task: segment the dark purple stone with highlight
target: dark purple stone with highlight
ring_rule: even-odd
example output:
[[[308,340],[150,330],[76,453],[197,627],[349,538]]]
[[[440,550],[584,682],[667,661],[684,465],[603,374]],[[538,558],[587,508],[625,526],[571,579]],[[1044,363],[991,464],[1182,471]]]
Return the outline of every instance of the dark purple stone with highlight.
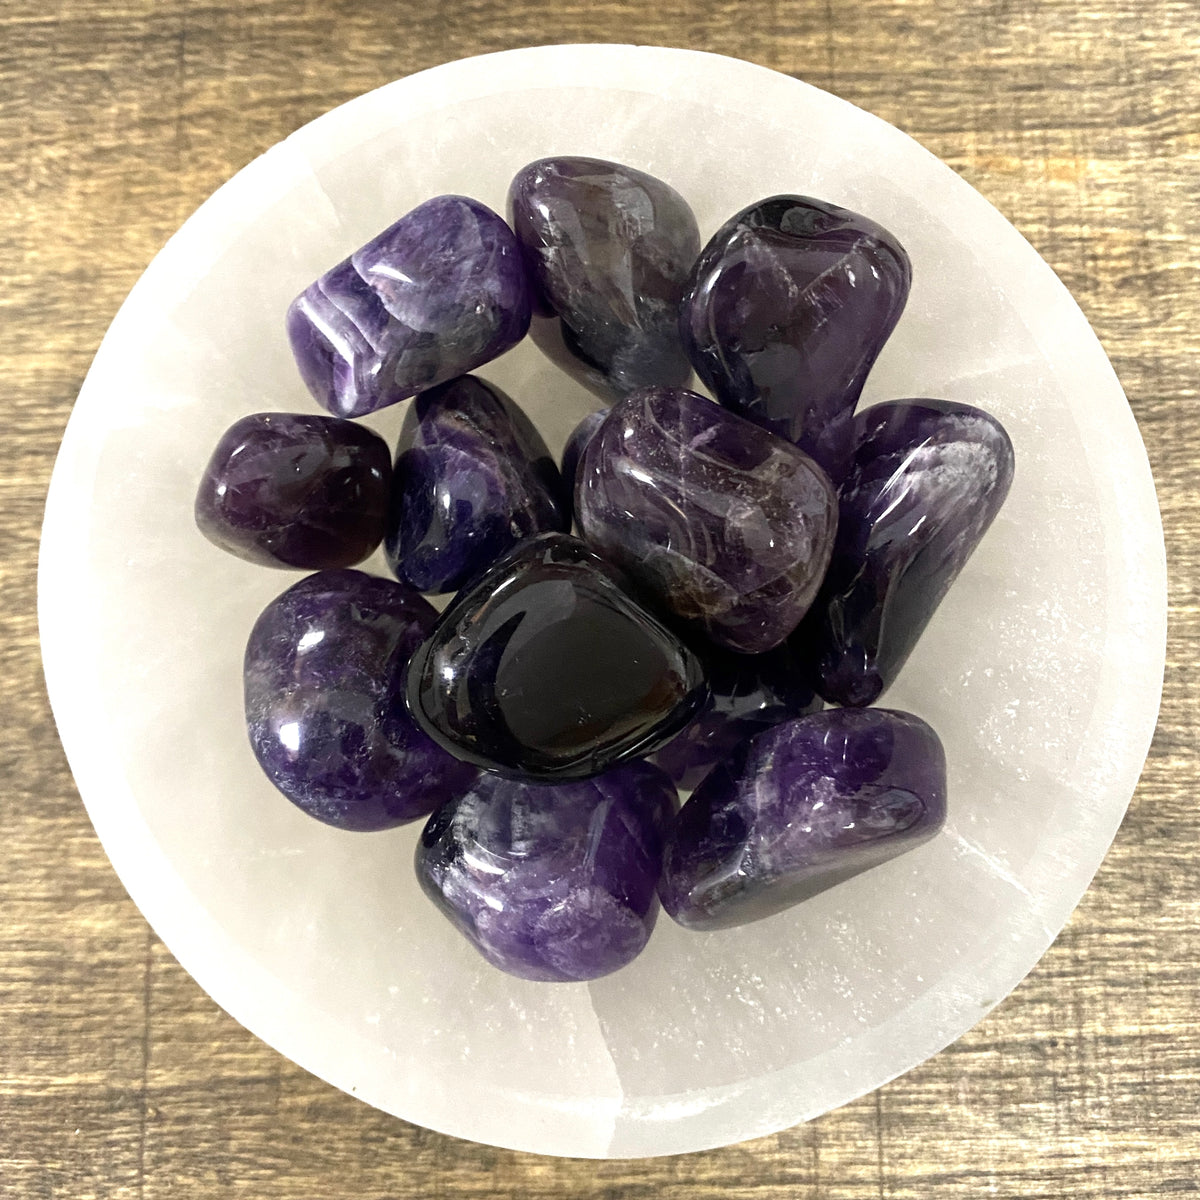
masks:
[[[702,380],[722,404],[800,446],[838,482],[853,445],[850,421],[869,372],[904,309],[911,282],[911,264],[897,238],[873,221],[841,207],[807,197],[784,195],[762,200],[732,217],[710,240],[697,261],[681,311],[681,333],[690,358]]]
[[[609,974],[633,960],[648,942],[658,914],[656,887],[661,869],[663,838],[676,806],[675,788],[662,772],[644,762],[632,762],[589,780],[551,785],[528,784],[483,774],[469,792],[438,810],[425,825],[415,856],[420,885],[439,908],[489,962],[512,975],[540,981],[582,981]]]
[[[929,840],[943,825],[946,813],[946,760],[940,740],[928,724],[910,714],[875,708],[827,710],[780,724],[750,740],[728,761],[714,769],[683,806],[668,837],[659,892],[664,908],[679,924],[698,930],[727,928],[772,915]]]
[[[272,783],[302,810],[325,823],[349,830],[379,830],[421,818],[467,789],[477,776],[476,768],[456,760],[418,728],[404,706],[404,681],[409,658],[435,623],[437,612],[419,595],[401,584],[353,570],[322,571],[304,578],[267,605],[253,627],[243,661],[245,714],[252,751]]]
[[[580,460],[587,445],[607,416],[610,410],[606,408],[588,414],[578,424],[570,434],[564,448],[560,463],[563,491],[573,512],[574,487]]]
[[[306,288],[288,309],[287,329],[300,374],[317,402],[337,416],[359,417],[478,368],[517,344],[528,330],[532,304],[523,261],[514,235],[502,218],[478,201],[448,194],[421,204]]]

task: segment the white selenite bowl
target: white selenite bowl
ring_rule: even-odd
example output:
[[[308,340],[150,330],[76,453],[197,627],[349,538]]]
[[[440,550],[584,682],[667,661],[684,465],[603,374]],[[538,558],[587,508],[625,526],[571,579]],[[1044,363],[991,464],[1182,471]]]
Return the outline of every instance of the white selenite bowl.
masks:
[[[518,50],[451,63],[380,88],[312,122],[250,164],[203,204],[154,260],[112,323],[69,420],[47,502],[38,588],[48,690],[72,769],[95,828],[127,890],[185,969],[237,1020],[300,1065],[379,1108],[430,1128],[497,1145],[557,1155],[625,1157],[693,1151],[768,1133],[815,1116],[874,1089],[957,1039],[1005,996],[1044,953],[1087,887],[1124,815],[1154,728],[1164,663],[1166,566],[1154,488],[1137,428],[1106,356],[1064,286],[1014,228],[952,171],[895,128],[818,89],[742,61],[674,49],[601,45]],[[943,737],[950,767],[949,824],[933,842],[775,917],[732,931],[689,933],[662,917],[646,952],[624,971],[589,984],[539,984],[511,978],[488,966],[421,894],[410,865],[419,824],[377,834],[344,833],[308,819],[259,773],[243,730],[242,647],[258,611],[300,574],[260,568],[215,550],[193,527],[192,496],[210,451],[227,425],[252,410],[317,411],[294,368],[282,322],[288,301],[317,275],[418,203],[438,193],[468,193],[502,212],[509,178],[527,161],[551,154],[588,154],[629,164],[664,178],[692,202],[705,238],[742,206],[780,191],[814,195],[868,215],[896,233],[913,259],[914,284],[905,314],[872,373],[864,399],[935,396],[981,405],[1002,420],[1016,446],[1016,479],[1006,506],[934,618],[886,703],[925,717]],[[577,419],[597,404],[526,342],[480,372],[522,403],[556,453]],[[367,421],[390,438],[398,431],[403,403]]]

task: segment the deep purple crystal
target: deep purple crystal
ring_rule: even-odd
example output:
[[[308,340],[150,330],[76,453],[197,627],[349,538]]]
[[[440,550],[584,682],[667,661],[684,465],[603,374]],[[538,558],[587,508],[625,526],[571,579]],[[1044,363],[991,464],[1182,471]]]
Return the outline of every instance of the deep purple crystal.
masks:
[[[377,434],[362,426],[332,417],[262,412],[241,418],[223,434],[207,465],[195,498],[194,513],[199,530],[216,546],[259,565],[313,569],[349,566],[362,560],[375,549],[383,535],[391,466],[387,445]]]
[[[850,428],[854,408],[872,365],[903,311],[911,282],[910,259],[894,236],[871,220],[835,205],[802,196],[776,196],[748,207],[724,224],[708,243],[696,263],[681,312],[681,330],[685,347],[700,377],[723,404],[802,447],[838,482],[853,443]]]
[[[586,447],[576,480],[575,516],[585,538],[677,616],[700,626],[711,640],[738,653],[760,653],[779,645],[795,628],[817,592],[832,548],[837,516],[835,493],[823,471],[797,447],[684,388],[646,388],[619,401]]]
[[[856,448],[850,470],[840,490],[839,530],[833,557],[821,593],[795,638],[798,649],[810,660],[817,689],[830,702],[851,705],[872,704],[894,681],[929,620],[1002,506],[1012,481],[1015,459],[1012,445],[1000,422],[982,410],[963,404],[934,400],[907,400],[875,405],[855,418]]]
[[[411,662],[408,684],[408,706],[431,736],[458,756],[504,775],[527,780],[577,779],[597,775],[618,762],[649,753],[674,735],[702,705],[707,692],[699,662],[680,640],[627,596],[620,575],[578,540],[563,534],[546,534],[522,544],[457,597]]]
[[[663,836],[676,808],[675,788],[662,772],[643,762],[631,762],[590,780],[548,785],[523,783],[483,774],[469,792],[438,810],[424,827],[415,857],[421,886],[442,911],[490,963],[515,976],[542,981],[575,981],[599,978],[627,964],[642,950],[651,934],[658,912],[656,888],[661,868]]]
[[[805,678],[803,665],[793,647],[787,642],[772,651],[756,655],[735,654],[709,645],[702,648],[693,643],[709,685],[710,698],[704,708],[682,732],[655,753],[654,760],[683,789],[695,789],[714,766],[728,758],[745,740],[786,720],[819,710],[823,704]]]
[[[405,419],[396,462],[385,546],[388,562],[399,579],[425,593],[456,591],[523,540],[538,533],[567,530],[569,520],[561,478],[545,443],[521,410],[497,388],[473,376],[462,376],[418,396]]]
[[[379,830],[420,818],[465,791],[476,777],[476,769],[451,757],[415,725],[402,700],[408,658],[436,621],[436,611],[418,594],[398,583],[352,570],[323,571],[302,579],[270,603],[256,620],[246,648],[244,668],[245,713],[252,750],[271,782],[301,809],[325,823],[349,830]]]
[[[946,766],[943,748],[935,732],[916,716],[884,709],[830,709],[781,724],[753,738],[729,761],[714,769],[683,806],[667,840],[660,894],[664,908],[679,923],[693,929],[723,929],[771,915],[927,841],[943,826],[946,809]]]
[[[535,317],[531,332],[539,347],[581,382],[607,399],[646,385],[682,385],[692,371],[680,344],[678,306],[700,247],[697,223],[686,201],[671,187],[646,173],[611,162],[584,157],[557,157],[538,160],[520,170],[509,190],[509,217],[523,248],[535,292]]]
[[[421,204],[310,285],[289,307],[287,331],[301,375],[317,401],[337,416],[359,417],[473,370],[514,346],[527,333],[532,304],[521,254],[511,230],[497,214],[477,201],[449,194]]]
[[[588,414],[577,425],[569,436],[564,448],[560,465],[563,493],[567,500],[572,512],[575,484],[579,463],[584,450],[609,413],[609,409],[605,408]]]

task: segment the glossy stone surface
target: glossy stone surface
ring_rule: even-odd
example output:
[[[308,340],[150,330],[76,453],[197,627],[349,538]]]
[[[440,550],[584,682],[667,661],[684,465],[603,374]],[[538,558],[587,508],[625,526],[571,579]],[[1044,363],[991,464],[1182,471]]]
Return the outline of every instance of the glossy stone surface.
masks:
[[[524,543],[457,597],[411,662],[407,694],[410,709],[431,736],[460,757],[507,776],[537,781],[592,777],[621,761],[651,752],[677,732],[702,705],[707,693],[699,662],[685,644],[626,595],[620,575],[581,542],[564,534],[546,534]]]
[[[820,709],[823,704],[805,678],[803,663],[788,642],[762,655],[736,654],[710,646],[700,647],[693,642],[709,685],[710,698],[696,718],[670,742],[655,753],[654,760],[682,789],[695,789],[714,766],[728,758],[747,739],[779,723]]]
[[[618,403],[587,445],[576,480],[575,517],[585,538],[677,616],[698,625],[714,643],[741,653],[760,653],[776,647],[793,631],[816,594],[831,552],[836,526],[836,498],[828,479],[816,464],[793,445],[684,388],[646,388]]]
[[[1011,440],[995,417],[971,406],[934,399],[880,403],[855,418],[856,448],[850,471],[840,490],[839,532],[833,557],[818,600],[796,636],[797,648],[810,659],[812,677],[822,695],[832,703],[858,705],[872,704],[896,678],[930,618],[1002,506],[1013,478],[1015,462]]]
[[[436,593],[458,590],[520,541],[539,533],[566,530],[570,520],[560,474],[543,440],[520,409],[497,388],[473,376],[462,376],[418,396],[406,417],[397,454],[385,546],[388,561],[397,578],[423,592]]]
[[[454,759],[418,728],[403,704],[404,675],[410,656],[435,622],[437,613],[422,597],[400,584],[351,569],[311,574],[280,595],[263,610],[251,632],[244,659],[244,696],[247,727],[253,752],[272,783],[301,809],[325,823],[349,830],[378,830],[415,820],[464,792],[473,782],[477,769]]]
[[[677,311],[700,246],[698,228],[688,203],[669,185],[641,171],[614,163],[585,157],[555,157],[532,162],[515,176],[509,191],[509,217],[525,253],[535,293],[534,341],[557,363],[596,393],[611,399],[644,385],[683,385],[692,371],[680,342]]]
[[[337,416],[359,417],[473,370],[514,346],[528,331],[532,302],[520,253],[512,231],[494,211],[467,197],[446,195],[421,204],[307,287],[288,309],[287,330],[300,373],[316,401]]]
[[[205,469],[194,502],[194,517],[201,532],[214,544],[246,560],[265,566],[317,569],[350,566],[371,554],[383,535],[391,468],[389,449],[381,437],[365,427],[331,417],[259,412],[240,419],[221,437]]]
[[[560,470],[564,494],[573,514],[573,503],[575,483],[580,459],[588,443],[603,422],[610,410],[606,408],[590,413],[584,417],[570,434],[564,448],[560,463]]]
[[[872,365],[902,313],[910,287],[911,265],[896,237],[868,218],[835,205],[805,197],[784,195],[766,199],[737,213],[713,236],[698,259],[681,312],[681,333],[691,361],[704,383],[723,404],[802,447],[838,482],[852,445],[850,426],[855,406]]]
[[[727,928],[771,915],[921,844],[941,829],[946,813],[946,761],[940,739],[926,723],[909,714],[883,709],[830,709],[778,725],[749,741],[730,761],[714,769],[684,805],[668,837],[660,893],[664,908],[679,923],[693,929]]]
[[[416,853],[417,876],[427,894],[488,961],[510,974],[541,981],[580,981],[607,975],[633,960],[649,940],[659,910],[656,889],[661,869],[664,834],[677,806],[675,788],[662,772],[644,762],[631,762],[590,780],[549,785],[524,783],[483,773],[470,791],[437,811],[425,825]]]

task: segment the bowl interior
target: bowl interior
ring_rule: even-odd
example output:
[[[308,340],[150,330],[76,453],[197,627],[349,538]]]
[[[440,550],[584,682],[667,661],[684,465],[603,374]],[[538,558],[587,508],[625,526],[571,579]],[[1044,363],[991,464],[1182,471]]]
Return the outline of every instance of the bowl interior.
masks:
[[[1130,798],[1154,724],[1162,669],[1165,602],[1161,531],[1145,455],[1116,378],[1078,309],[1035,251],[964,182],[895,129],[811,87],[747,64],[691,52],[610,46],[522,50],[448,65],[371,93],[304,128],[239,174],[195,214],[150,267],[113,323],[73,413],[48,500],[39,589],[44,653],[52,703],[83,798],[121,878],[166,943],[218,1002],[272,1045],[342,1088],[412,1121],[477,1140],[554,1154],[621,1156],[677,1152],[736,1141],[798,1122],[874,1088],[952,1041],[1016,985],[1060,929],[1099,864]],[[371,836],[342,833],[306,819],[266,783],[249,752],[241,715],[241,650],[257,611],[299,575],[254,567],[217,551],[194,530],[190,508],[200,472],[221,431],[242,414],[267,409],[315,411],[291,360],[281,318],[290,299],[310,280],[411,207],[439,192],[467,193],[502,211],[508,180],[523,163],[549,153],[582,153],[623,161],[663,177],[692,202],[705,237],[740,206],[778,191],[811,194],[865,213],[894,231],[911,254],[915,281],[906,313],[871,376],[865,400],[931,395],[978,404],[1001,418],[1017,449],[1016,481],[1004,510],[945,601],[886,703],[921,715],[941,733],[950,765],[950,823],[934,842],[774,918],[731,932],[689,934],[662,918],[646,953],[623,972],[587,985],[544,985],[508,978],[486,965],[421,896],[410,866],[418,825]],[[480,372],[523,405],[557,453],[576,420],[598,404],[526,343]],[[406,404],[367,421],[392,439]]]

